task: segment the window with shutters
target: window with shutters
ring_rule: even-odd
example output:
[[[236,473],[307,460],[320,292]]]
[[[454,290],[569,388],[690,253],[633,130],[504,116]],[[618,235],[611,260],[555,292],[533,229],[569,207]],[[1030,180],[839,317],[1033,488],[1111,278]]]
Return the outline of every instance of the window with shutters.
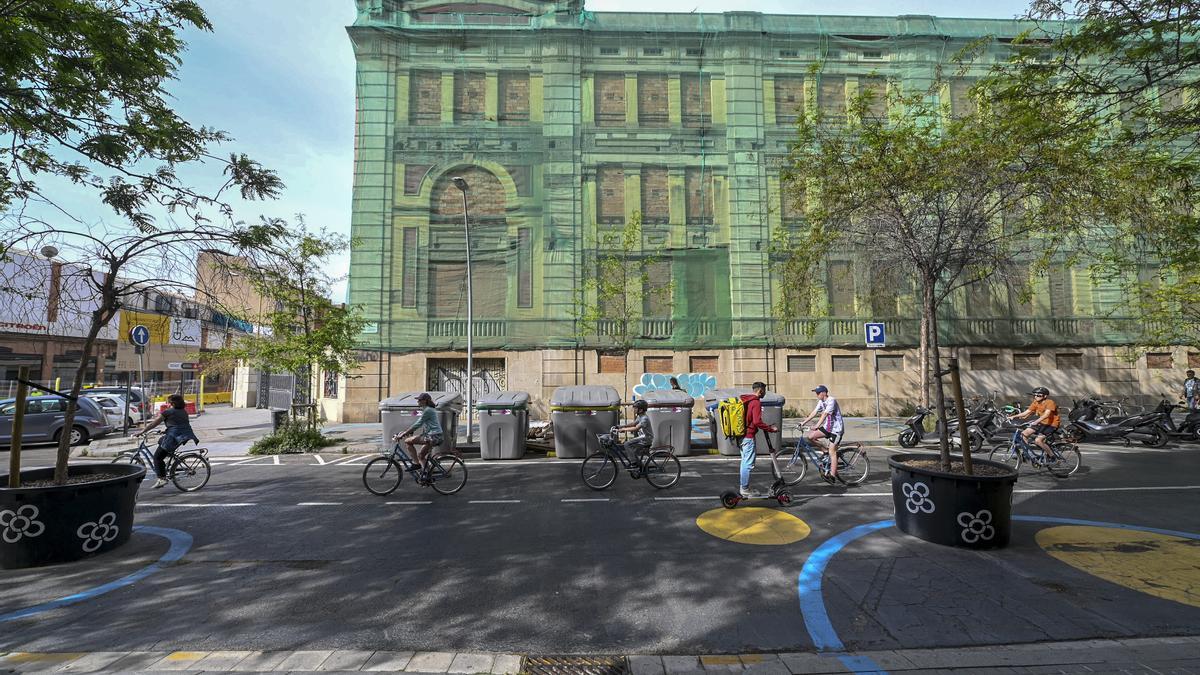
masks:
[[[671,292],[671,260],[659,260],[645,265],[646,276],[643,297],[643,316],[647,318],[669,318],[671,314],[672,303]]]
[[[619,374],[625,372],[625,354],[602,353],[598,353],[598,372],[602,374]]]
[[[776,76],[774,83],[776,122],[781,125],[789,125],[794,124],[804,115],[804,78],[800,76]]]
[[[647,47],[643,49],[643,56],[663,56],[663,48],[659,47]]]
[[[517,232],[517,297],[518,307],[527,308],[533,306],[532,252],[530,228],[519,228]]]
[[[856,355],[851,356],[845,355],[834,355],[832,358],[832,372],[858,372],[860,369],[860,357]]]
[[[970,366],[972,370],[988,370],[992,371],[999,370],[998,354],[992,353],[979,353],[970,355]]]
[[[787,368],[788,372],[816,372],[816,357],[813,355],[787,355]]]
[[[846,100],[845,79],[841,76],[832,76],[826,75],[820,77],[818,89],[818,106],[821,113],[828,122],[844,122],[846,114]]]
[[[719,357],[715,356],[691,356],[689,359],[689,371],[695,373],[714,373],[718,372]]]
[[[416,307],[418,294],[417,284],[418,256],[418,229],[410,227],[403,230],[402,264],[403,287],[402,292],[402,306],[408,308]]]
[[[599,47],[599,54],[602,56],[618,56],[620,53],[620,49],[617,47]]]
[[[598,223],[623,223],[625,219],[625,203],[624,172],[622,167],[600,167],[597,171],[597,181]]]
[[[885,355],[881,354],[877,355],[878,361],[878,367],[879,371],[904,371],[904,355]]]
[[[1170,353],[1148,353],[1146,356],[1146,367],[1149,369],[1169,369],[1173,368],[1173,355]]]
[[[430,71],[420,71],[413,73],[410,79],[410,121],[412,125],[439,125],[441,121],[441,73]]]
[[[669,202],[668,171],[667,167],[655,167],[643,166],[641,172],[641,205],[643,224],[664,224],[669,222],[670,213]]]
[[[626,122],[625,97],[625,76],[621,73],[596,73],[594,87],[595,93],[595,118],[597,126],[624,126]]]
[[[684,127],[698,127],[711,125],[711,91],[710,87],[711,77],[702,73],[695,75],[684,75],[680,77],[681,91],[681,106],[682,122]]]
[[[1056,367],[1059,370],[1079,370],[1083,369],[1083,355],[1080,353],[1055,353]]]
[[[869,118],[881,119],[887,116],[887,93],[886,80],[881,77],[859,77],[859,95],[869,98],[866,113]]]
[[[855,283],[853,262],[844,260],[836,260],[828,262],[827,271],[827,278],[829,297],[829,311],[831,316],[841,317],[855,316]]]
[[[1013,357],[1014,361],[1014,369],[1026,371],[1041,370],[1041,361],[1040,354],[1034,353],[1014,353]]]
[[[638,89],[638,117],[639,125],[649,127],[665,127],[669,125],[668,77],[664,74],[650,74],[644,73],[637,76]]]
[[[1050,268],[1048,276],[1050,295],[1050,303],[1052,316],[1059,317],[1070,317],[1075,315],[1074,311],[1069,268],[1061,266]]]
[[[668,374],[673,372],[673,358],[669,356],[648,356],[643,359],[644,373],[653,373]]]
[[[459,72],[454,74],[454,118],[456,122],[471,121],[481,121],[484,116],[485,106],[486,74],[481,72]]]

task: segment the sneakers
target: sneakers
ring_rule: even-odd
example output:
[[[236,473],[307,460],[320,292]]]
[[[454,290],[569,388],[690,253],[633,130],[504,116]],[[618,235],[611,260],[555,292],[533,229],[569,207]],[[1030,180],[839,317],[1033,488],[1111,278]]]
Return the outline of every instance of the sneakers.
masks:
[[[746,499],[752,498],[753,496],[752,492],[750,491],[748,487],[739,487],[739,494],[741,498]]]
[[[158,489],[164,487],[169,482],[164,478],[158,478],[152,486],[153,489]]]

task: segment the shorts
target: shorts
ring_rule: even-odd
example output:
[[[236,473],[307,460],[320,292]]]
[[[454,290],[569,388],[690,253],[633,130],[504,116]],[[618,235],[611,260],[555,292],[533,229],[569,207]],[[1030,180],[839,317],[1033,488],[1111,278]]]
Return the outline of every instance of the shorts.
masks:
[[[1058,431],[1058,427],[1045,424],[1036,424],[1031,427],[1036,435],[1041,435],[1051,439]]]
[[[443,442],[443,434],[429,434],[420,436],[414,439],[414,442],[418,444],[429,444],[435,446],[441,445]]]
[[[821,432],[825,437],[825,438],[830,440],[833,445],[840,446],[844,434],[844,430],[836,433],[831,432],[823,428],[818,428],[817,431]]]

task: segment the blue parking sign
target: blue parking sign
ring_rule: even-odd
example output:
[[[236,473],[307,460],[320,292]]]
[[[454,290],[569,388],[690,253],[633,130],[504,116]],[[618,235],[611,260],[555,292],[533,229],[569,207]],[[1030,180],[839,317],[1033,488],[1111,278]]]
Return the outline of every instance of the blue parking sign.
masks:
[[[867,348],[880,348],[885,346],[885,323],[864,323],[864,329]]]

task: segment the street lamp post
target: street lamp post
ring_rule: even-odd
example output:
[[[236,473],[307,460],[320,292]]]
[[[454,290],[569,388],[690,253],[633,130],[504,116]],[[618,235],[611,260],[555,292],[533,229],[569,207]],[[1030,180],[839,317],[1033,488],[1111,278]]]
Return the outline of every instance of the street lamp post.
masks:
[[[466,324],[467,339],[466,344],[467,355],[466,382],[466,402],[467,414],[466,419],[468,444],[473,443],[473,403],[472,399],[473,379],[473,312],[471,256],[467,192],[469,186],[463,177],[454,177],[451,182],[462,192],[463,204],[464,231],[466,254],[466,309],[467,313]]]

